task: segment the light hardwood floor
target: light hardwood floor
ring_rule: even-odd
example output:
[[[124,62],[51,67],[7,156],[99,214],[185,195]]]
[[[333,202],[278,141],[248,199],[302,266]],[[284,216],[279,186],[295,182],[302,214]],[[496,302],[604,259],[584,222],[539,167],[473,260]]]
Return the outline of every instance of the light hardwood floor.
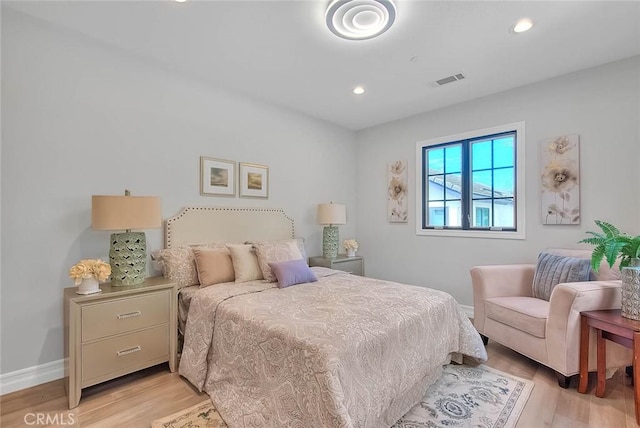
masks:
[[[66,408],[67,402],[62,379],[0,397],[0,427],[45,426],[33,423],[38,414],[49,415],[50,420],[57,418],[58,426],[125,428],[149,427],[152,421],[189,407],[207,399],[206,395],[200,394],[176,373],[172,374],[168,371],[167,365],[163,364],[147,370],[83,390],[80,406],[70,411]],[[595,375],[591,374],[588,394],[577,394],[577,378],[572,379],[570,389],[564,390],[558,386],[554,372],[490,340],[487,349],[490,358],[486,365],[535,382],[535,386],[518,423],[517,428],[557,427],[626,428],[636,427],[632,385],[621,369],[607,382],[605,398],[594,397]],[[46,426],[57,426],[53,423]]]

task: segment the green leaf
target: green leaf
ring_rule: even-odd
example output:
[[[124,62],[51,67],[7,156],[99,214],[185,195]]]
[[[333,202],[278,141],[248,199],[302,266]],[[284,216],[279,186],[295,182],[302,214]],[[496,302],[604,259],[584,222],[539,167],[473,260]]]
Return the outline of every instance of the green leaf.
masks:
[[[597,273],[599,269],[601,263],[604,257],[605,253],[605,248],[603,244],[600,244],[595,247],[592,252],[591,265],[592,269]]]
[[[604,238],[596,237],[588,237],[590,238],[585,238],[577,242],[582,243],[584,243],[592,245],[596,245],[603,244],[605,240]]]
[[[611,240],[613,241],[608,241],[605,245],[605,256],[609,267],[612,267],[618,257],[621,250],[626,244],[623,242],[615,241]]]
[[[596,225],[598,225],[607,237],[615,237],[621,234],[620,233],[620,232],[616,227],[609,223],[604,221],[599,220],[595,220]]]

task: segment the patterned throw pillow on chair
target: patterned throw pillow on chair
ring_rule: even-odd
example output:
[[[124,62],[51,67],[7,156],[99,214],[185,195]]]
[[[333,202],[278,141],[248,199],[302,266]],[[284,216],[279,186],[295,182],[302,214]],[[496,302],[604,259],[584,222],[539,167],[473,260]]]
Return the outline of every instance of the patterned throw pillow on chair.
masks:
[[[589,259],[561,256],[544,252],[539,255],[535,271],[533,283],[533,296],[537,298],[549,301],[553,289],[556,285],[561,283],[587,281],[590,279],[591,268]]]

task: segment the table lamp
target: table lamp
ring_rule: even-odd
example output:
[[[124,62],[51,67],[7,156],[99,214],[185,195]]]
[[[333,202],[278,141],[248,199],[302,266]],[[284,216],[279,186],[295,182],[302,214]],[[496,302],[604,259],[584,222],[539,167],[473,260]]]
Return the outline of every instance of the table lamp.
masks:
[[[112,285],[119,286],[135,285],[143,282],[146,276],[146,263],[147,259],[146,244],[146,237],[144,232],[132,232],[131,229],[145,229],[161,227],[162,219],[160,201],[160,197],[140,196],[131,196],[129,191],[125,190],[125,196],[92,195],[92,229],[97,230],[124,230],[125,232],[111,234],[109,257],[112,274]]]
[[[323,232],[323,257],[330,258],[336,258],[338,254],[339,242],[339,233],[337,225],[346,224],[346,205],[336,204],[332,203],[319,204],[317,212],[317,220],[319,224],[325,225]]]

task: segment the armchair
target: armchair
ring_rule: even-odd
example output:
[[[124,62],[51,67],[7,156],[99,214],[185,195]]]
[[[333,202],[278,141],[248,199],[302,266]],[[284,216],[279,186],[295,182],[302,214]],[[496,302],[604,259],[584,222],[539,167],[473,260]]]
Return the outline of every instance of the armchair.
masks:
[[[579,372],[580,311],[621,308],[621,296],[619,271],[603,263],[593,281],[564,283],[555,286],[548,301],[533,297],[532,287],[536,264],[477,266],[471,269],[474,300],[474,325],[487,345],[490,338],[556,371],[560,387],[567,388],[571,377]],[[631,365],[632,355],[630,350],[612,342],[607,344],[606,355],[607,368],[617,368]],[[589,250],[545,250],[560,255],[584,258],[590,258]],[[593,329],[590,333],[589,370],[596,371],[596,354],[595,337]]]

